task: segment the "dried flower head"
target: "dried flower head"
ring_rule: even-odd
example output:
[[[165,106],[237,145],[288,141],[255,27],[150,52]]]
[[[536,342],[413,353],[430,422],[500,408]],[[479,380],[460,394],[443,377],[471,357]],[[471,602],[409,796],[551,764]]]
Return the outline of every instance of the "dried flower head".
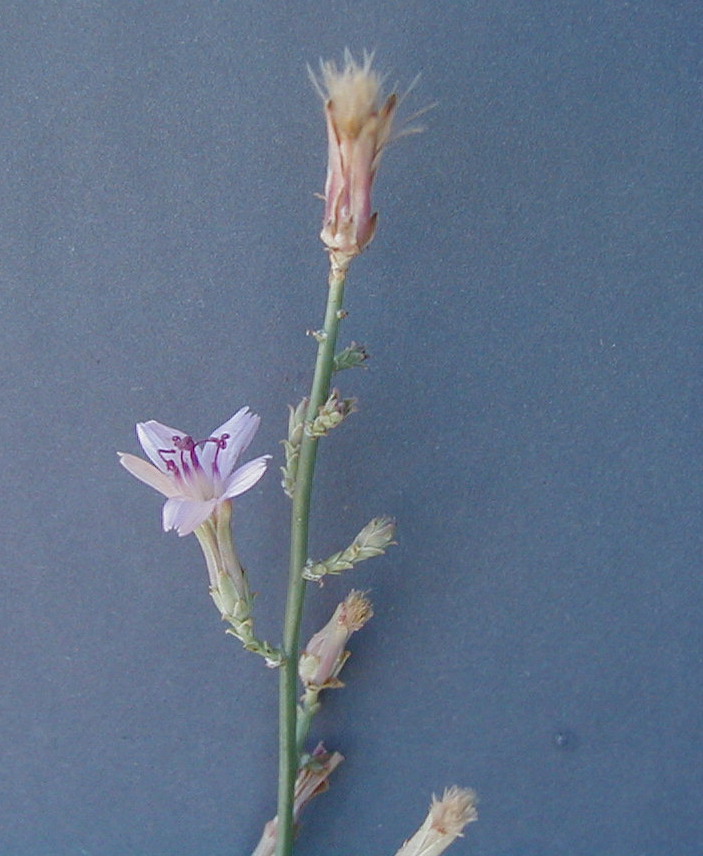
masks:
[[[453,786],[445,790],[441,800],[433,795],[428,815],[421,827],[400,849],[395,856],[439,856],[457,837],[461,836],[464,828],[468,823],[476,821],[478,817],[476,806],[477,801],[475,792],[470,789]]]
[[[351,635],[362,628],[373,615],[372,604],[362,592],[352,590],[344,601],[338,605],[333,615],[327,624],[311,638],[299,659],[299,675],[304,685],[316,689],[343,686],[337,677],[349,655],[345,647]]]
[[[334,61],[322,62],[320,79],[311,73],[313,83],[324,101],[328,136],[328,164],[325,191],[325,210],[321,238],[330,251],[333,263],[343,269],[373,240],[376,226],[376,213],[372,214],[371,191],[383,150],[390,138],[398,102],[397,94],[383,95],[383,79],[372,67],[373,55],[365,52],[363,63],[359,65],[348,50],[344,53],[344,64],[340,70]]]
[[[295,784],[293,811],[294,822],[297,824],[302,810],[313,798],[329,790],[329,775],[344,761],[344,757],[338,752],[329,753],[320,742],[306,764],[299,769]],[[266,824],[260,841],[252,856],[274,856],[278,837],[278,815]]]

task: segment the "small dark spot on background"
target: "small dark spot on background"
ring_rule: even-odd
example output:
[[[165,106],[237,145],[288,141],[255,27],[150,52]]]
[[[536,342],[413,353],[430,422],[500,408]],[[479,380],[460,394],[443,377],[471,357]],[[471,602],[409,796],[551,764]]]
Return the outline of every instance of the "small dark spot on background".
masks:
[[[573,730],[567,729],[560,729],[553,732],[552,737],[552,743],[557,749],[563,752],[570,752],[574,751],[578,748],[580,741],[578,735]]]

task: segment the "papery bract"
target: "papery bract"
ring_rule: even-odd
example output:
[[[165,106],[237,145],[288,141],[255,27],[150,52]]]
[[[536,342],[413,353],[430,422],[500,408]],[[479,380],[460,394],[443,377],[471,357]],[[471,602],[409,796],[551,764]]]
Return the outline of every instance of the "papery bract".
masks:
[[[190,534],[212,516],[218,506],[245,492],[256,484],[265,472],[270,455],[262,455],[237,468],[238,459],[250,444],[259,426],[260,417],[244,407],[203,440],[195,440],[188,434],[153,420],[136,424],[138,438],[151,463],[131,454],[119,453],[120,463],[132,474],[167,497],[163,510],[163,527],[165,531],[176,529],[181,536]]]

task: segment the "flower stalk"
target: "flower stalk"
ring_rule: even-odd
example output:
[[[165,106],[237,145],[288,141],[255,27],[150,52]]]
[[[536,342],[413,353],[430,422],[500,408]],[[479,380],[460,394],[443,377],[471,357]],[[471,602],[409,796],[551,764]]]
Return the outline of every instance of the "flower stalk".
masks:
[[[399,100],[396,94],[384,95],[382,78],[372,67],[373,54],[365,53],[361,64],[346,50],[342,67],[323,61],[320,76],[310,75],[323,100],[328,140],[328,159],[321,238],[329,255],[330,269],[323,327],[307,333],[318,343],[310,394],[290,410],[288,437],[283,442],[286,463],[281,469],[282,487],[292,501],[288,587],[282,645],[277,649],[254,634],[254,596],[235,546],[232,531],[233,501],[260,481],[272,456],[266,454],[240,465],[239,460],[255,436],[260,419],[245,406],[209,435],[197,437],[154,420],[137,424],[137,436],[148,460],[120,452],[120,462],[132,475],[165,496],[161,522],[165,531],[174,530],[181,536],[195,534],[203,552],[209,576],[209,592],[227,628],[226,632],[241,640],[245,648],[264,657],[269,667],[280,667],[278,813],[265,826],[253,856],[291,856],[296,825],[303,807],[329,787],[329,777],[344,759],[340,752],[328,752],[321,742],[311,753],[304,748],[324,690],[345,686],[338,677],[349,655],[345,644],[374,614],[366,594],[352,590],[323,628],[313,635],[301,655],[300,632],[307,581],[321,582],[325,575],[338,575],[362,561],[381,555],[394,543],[395,521],[385,516],[372,519],[346,548],[319,562],[309,558],[309,520],[318,442],[356,411],[356,399],[343,397],[338,389],[330,389],[333,373],[363,365],[368,356],[365,347],[354,342],[335,354],[340,322],[345,316],[343,301],[348,266],[374,239],[378,219],[372,204],[372,191],[382,154],[391,138]],[[424,824],[400,849],[396,856],[439,856],[477,816],[474,791],[455,787],[447,789],[441,799],[434,797]],[[304,691],[298,702],[298,680]]]
[[[288,856],[292,851],[294,828],[293,806],[295,781],[300,762],[297,739],[297,692],[300,628],[306,583],[302,573],[308,559],[308,536],[312,483],[317,453],[318,437],[303,431],[297,461],[297,467],[292,500],[289,578],[285,617],[283,648],[284,663],[280,670],[279,723],[279,766],[276,856]],[[312,424],[329,397],[331,376],[333,372],[335,352],[344,294],[346,271],[332,263],[322,335],[317,337],[318,349],[305,422]]]
[[[280,672],[279,739],[279,785],[276,856],[291,856],[294,827],[294,786],[301,759],[300,739],[307,733],[307,727],[298,728],[297,688],[300,627],[306,584],[304,572],[308,566],[308,531],[312,484],[319,440],[354,411],[354,401],[342,399],[337,390],[330,394],[330,380],[335,371],[361,363],[365,357],[364,349],[350,348],[336,359],[335,350],[340,320],[345,316],[342,307],[346,275],[349,265],[374,238],[377,216],[372,211],[371,192],[383,151],[390,138],[397,105],[397,96],[383,96],[381,76],[372,68],[372,55],[366,54],[361,65],[346,50],[342,69],[333,62],[322,63],[320,80],[311,73],[312,80],[323,100],[328,136],[328,162],[325,189],[325,206],[321,239],[328,251],[330,262],[329,287],[323,328],[311,333],[319,345],[303,430],[299,430],[297,411],[292,414],[283,487],[292,499],[290,567],[284,631],[283,652],[285,660]],[[317,700],[309,699],[308,714],[317,708]]]

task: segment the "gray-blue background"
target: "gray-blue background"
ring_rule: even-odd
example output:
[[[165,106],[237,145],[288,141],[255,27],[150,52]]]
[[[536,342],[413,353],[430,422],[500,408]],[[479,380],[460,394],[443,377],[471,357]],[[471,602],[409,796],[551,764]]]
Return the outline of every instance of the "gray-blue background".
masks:
[[[2,573],[0,580],[0,853],[6,856],[189,856],[249,853],[274,806],[276,678],[226,636],[211,603],[196,539],[160,534],[160,498],[118,468],[115,449],[137,452],[133,423],[152,417],[203,436],[246,402],[264,417],[251,454],[276,453],[271,472],[236,508],[237,540],[258,592],[261,633],[276,639],[283,606],[288,506],[277,484],[287,405],[305,393],[315,348],[303,331],[320,323],[326,268],[319,232],[325,152],[321,105],[307,81],[305,63],[373,47],[390,83],[422,79],[405,103],[406,115],[436,100],[424,134],[397,141],[384,160],[377,190],[380,234],[351,274],[343,339],[365,341],[374,356],[368,371],[341,375],[344,393],[359,395],[362,410],[324,445],[316,494],[313,548],[318,557],[340,547],[374,514],[398,516],[400,544],[390,555],[311,592],[305,634],[315,630],[351,585],[372,590],[377,616],[353,641],[346,690],[331,696],[314,732],[348,756],[330,791],[310,809],[299,843],[301,855],[391,855],[422,818],[431,792],[455,782],[477,788],[482,816],[452,852],[478,856],[699,856],[703,851],[701,476],[703,16],[699,2],[522,0],[264,2],[42,0],[1,4],[2,190],[0,209]]]

